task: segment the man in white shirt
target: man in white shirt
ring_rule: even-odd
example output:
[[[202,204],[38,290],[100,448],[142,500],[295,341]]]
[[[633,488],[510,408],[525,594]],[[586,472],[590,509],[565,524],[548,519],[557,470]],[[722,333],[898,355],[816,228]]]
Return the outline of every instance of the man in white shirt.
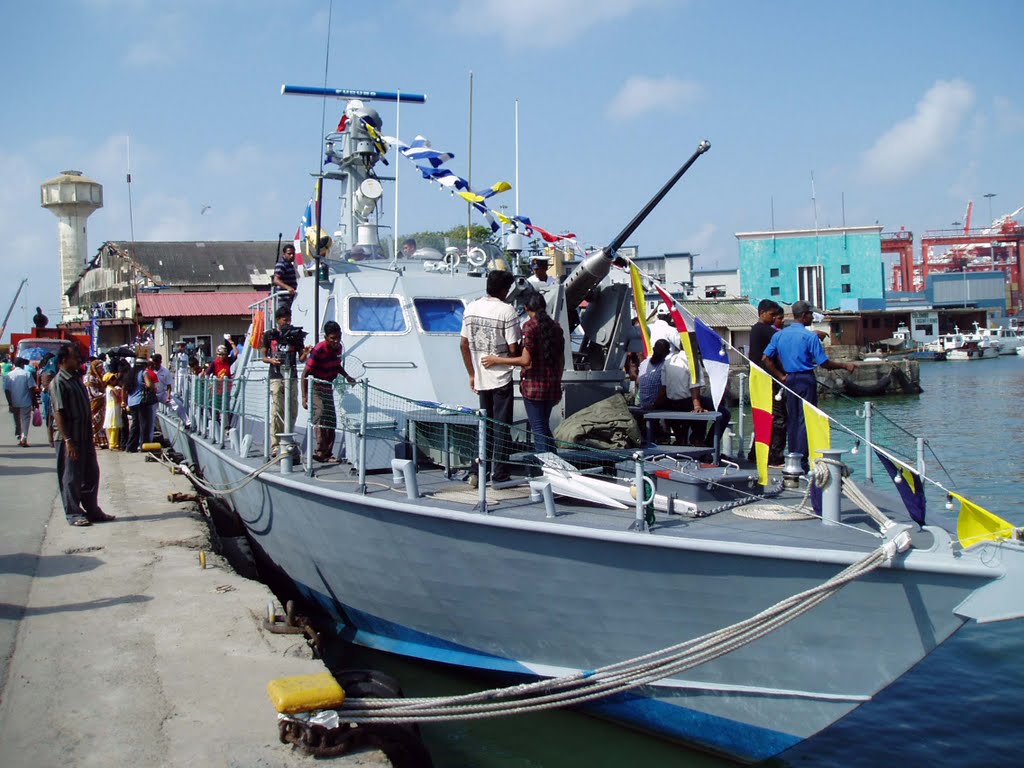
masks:
[[[537,286],[546,286],[554,283],[555,279],[549,276],[547,272],[549,263],[548,257],[542,256],[537,256],[532,259],[531,266],[533,274],[526,281]]]
[[[651,323],[649,328],[652,347],[659,339],[663,339],[667,341],[670,347],[670,351],[673,353],[679,352],[681,348],[680,337],[680,333],[672,321],[668,304],[662,303],[657,308],[656,318],[655,322]]]
[[[669,357],[662,369],[662,385],[656,407],[668,410],[676,410],[684,412],[702,413],[716,410],[711,397],[700,394],[706,382],[702,365],[698,365],[696,373],[696,381],[692,381],[690,364],[685,351],[679,351]],[[695,444],[702,445],[706,443],[706,427],[700,423],[689,427],[683,422],[680,433],[676,436],[685,442],[690,438]],[[722,402],[719,411],[719,416],[716,420],[715,427],[720,437],[729,423],[732,415]]]
[[[508,271],[491,271],[487,278],[487,295],[469,304],[464,313],[460,344],[463,360],[470,379],[470,387],[478,393],[480,406],[494,423],[488,425],[489,452],[493,457],[491,480],[495,485],[510,480],[510,472],[507,461],[511,446],[509,427],[513,417],[513,399],[512,366],[501,365],[485,368],[481,361],[487,354],[517,358],[522,337],[516,310],[504,301],[515,279]]]
[[[27,361],[19,357],[14,359],[14,367],[3,378],[3,389],[10,411],[13,416],[15,427],[16,439],[21,447],[29,447],[28,435],[32,409],[36,398],[36,380],[27,367]]]

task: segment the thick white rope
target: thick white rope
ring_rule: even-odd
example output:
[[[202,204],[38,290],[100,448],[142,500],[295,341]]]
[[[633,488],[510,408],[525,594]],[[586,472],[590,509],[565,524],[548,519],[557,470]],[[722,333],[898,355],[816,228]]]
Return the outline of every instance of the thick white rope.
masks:
[[[591,671],[463,696],[417,699],[349,699],[339,713],[343,720],[354,723],[377,722],[401,723],[486,718],[579,704],[646,685],[718,658],[775,630],[826,600],[844,585],[877,568],[909,546],[909,537],[897,537],[820,585],[792,596],[741,622],[680,644],[639,657]]]

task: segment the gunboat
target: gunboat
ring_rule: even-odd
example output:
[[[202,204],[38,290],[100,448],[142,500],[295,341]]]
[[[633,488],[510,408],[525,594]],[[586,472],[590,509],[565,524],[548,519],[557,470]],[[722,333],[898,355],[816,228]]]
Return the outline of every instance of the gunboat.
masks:
[[[520,701],[517,711],[569,703],[604,718],[744,762],[767,759],[828,727],[897,679],[969,621],[992,622],[1024,616],[1024,548],[1017,536],[967,545],[943,525],[913,523],[897,497],[844,476],[840,451],[815,466],[828,479],[820,517],[807,506],[809,476],[776,475],[763,487],[754,472],[727,460],[710,467],[686,450],[654,445],[618,450],[579,445],[539,456],[519,423],[512,428],[519,485],[491,489],[486,482],[488,424],[467,381],[458,347],[464,305],[483,295],[486,272],[520,256],[482,247],[463,254],[423,253],[393,258],[380,252],[376,234],[381,118],[362,98],[346,104],[347,128],[328,137],[329,179],[342,184],[342,225],[326,262],[301,279],[292,319],[312,337],[328,318],[341,323],[347,365],[360,383],[333,386],[343,463],[323,466],[310,461],[307,413],[299,412],[295,440],[306,447],[300,462],[289,451],[270,457],[266,367],[247,349],[233,381],[231,428],[201,380],[192,380],[184,412],[161,411],[162,429],[198,487],[225,498],[262,552],[330,616],[339,635],[354,643],[400,655],[501,674],[514,684],[559,682],[556,692]],[[634,338],[628,285],[604,282],[625,239],[708,146],[706,142],[608,247],[584,258],[563,281],[542,289],[550,312],[577,341],[567,346],[562,419],[624,389],[623,360]],[[517,303],[533,288],[519,278],[509,298]],[[270,305],[260,305],[256,325],[269,323]],[[434,715],[413,710],[411,719],[427,720]]]

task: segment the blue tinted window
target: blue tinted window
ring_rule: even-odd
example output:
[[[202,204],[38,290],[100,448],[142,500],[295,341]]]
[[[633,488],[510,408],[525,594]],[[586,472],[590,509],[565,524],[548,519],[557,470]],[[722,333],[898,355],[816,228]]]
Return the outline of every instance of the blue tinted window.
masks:
[[[379,332],[401,333],[407,330],[406,322],[398,298],[392,297],[378,297],[352,296],[349,300],[349,326],[351,331],[368,333]]]
[[[464,308],[463,302],[456,299],[428,298],[416,298],[414,304],[421,326],[426,333],[461,333]]]

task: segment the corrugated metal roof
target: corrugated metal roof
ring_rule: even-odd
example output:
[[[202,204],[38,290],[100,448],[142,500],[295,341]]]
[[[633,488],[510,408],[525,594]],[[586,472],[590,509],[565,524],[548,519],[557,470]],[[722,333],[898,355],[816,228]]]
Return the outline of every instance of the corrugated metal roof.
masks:
[[[141,316],[148,319],[155,318],[195,317],[200,316],[245,316],[251,313],[249,306],[268,295],[268,291],[206,291],[208,292],[160,293],[139,292],[138,297],[139,309]]]
[[[681,306],[713,328],[725,328],[731,330],[747,330],[758,321],[757,309],[745,300],[733,301],[691,301],[680,301]]]
[[[106,243],[121,253],[128,254],[151,276],[155,284],[171,286],[269,286],[277,257],[278,241],[231,241],[139,242],[110,241]]]

